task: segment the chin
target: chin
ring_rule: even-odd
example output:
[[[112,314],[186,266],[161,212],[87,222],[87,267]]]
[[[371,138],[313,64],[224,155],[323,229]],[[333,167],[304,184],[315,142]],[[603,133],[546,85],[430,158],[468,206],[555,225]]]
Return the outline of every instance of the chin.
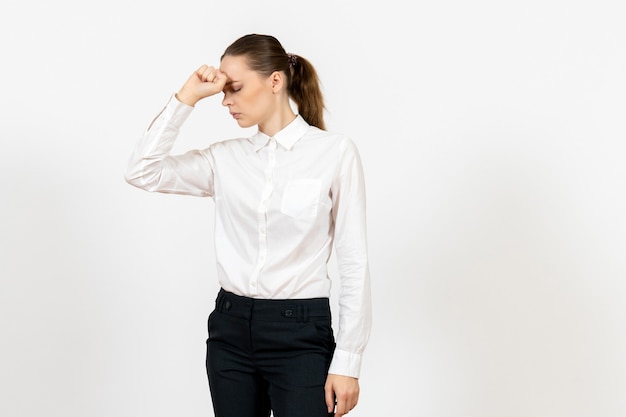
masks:
[[[237,123],[241,128],[246,128],[251,127],[255,124],[248,122],[244,121],[238,118]]]

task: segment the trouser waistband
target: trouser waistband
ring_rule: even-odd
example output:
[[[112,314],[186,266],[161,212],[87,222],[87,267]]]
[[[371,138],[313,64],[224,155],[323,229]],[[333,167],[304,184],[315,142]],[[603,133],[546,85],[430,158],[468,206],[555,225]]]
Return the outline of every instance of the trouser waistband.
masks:
[[[325,298],[297,299],[258,299],[237,295],[220,288],[216,301],[216,311],[237,317],[250,320],[273,321],[290,321],[305,322],[312,318],[330,318],[331,313],[329,299]]]

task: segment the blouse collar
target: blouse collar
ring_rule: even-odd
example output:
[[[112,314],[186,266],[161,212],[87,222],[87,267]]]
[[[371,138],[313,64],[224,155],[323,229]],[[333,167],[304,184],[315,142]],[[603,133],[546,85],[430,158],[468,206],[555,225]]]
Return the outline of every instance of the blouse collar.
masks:
[[[302,138],[310,126],[300,115],[297,115],[295,119],[273,136],[277,143],[278,143],[286,149],[290,150],[298,140]],[[258,131],[248,139],[255,148],[256,153],[265,146],[266,146],[271,137],[259,131]]]

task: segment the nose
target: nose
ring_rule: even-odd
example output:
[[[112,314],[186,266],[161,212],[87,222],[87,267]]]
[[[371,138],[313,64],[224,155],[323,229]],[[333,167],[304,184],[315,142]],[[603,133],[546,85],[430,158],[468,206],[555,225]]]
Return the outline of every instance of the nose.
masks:
[[[224,106],[228,106],[232,104],[232,102],[230,98],[230,96],[228,92],[225,92],[224,95],[224,97],[222,101],[222,105]]]

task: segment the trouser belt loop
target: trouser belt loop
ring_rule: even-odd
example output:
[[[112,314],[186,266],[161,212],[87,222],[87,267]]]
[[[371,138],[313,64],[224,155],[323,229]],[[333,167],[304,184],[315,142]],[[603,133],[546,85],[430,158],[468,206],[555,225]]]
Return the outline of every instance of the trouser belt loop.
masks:
[[[298,305],[298,312],[297,314],[299,323],[300,322],[307,322],[308,320],[308,306],[304,305]]]

